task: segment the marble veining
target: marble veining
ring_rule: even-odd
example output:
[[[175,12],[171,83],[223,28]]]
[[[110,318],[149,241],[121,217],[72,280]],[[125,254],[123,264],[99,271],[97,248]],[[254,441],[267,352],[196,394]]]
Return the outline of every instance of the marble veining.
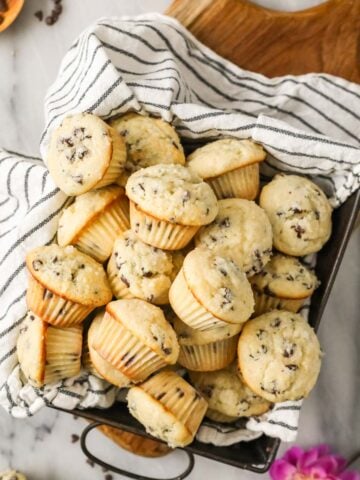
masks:
[[[104,15],[132,15],[152,11],[163,11],[169,0],[101,0],[63,0],[64,11],[57,24],[50,28],[35,18],[34,13],[40,9],[50,8],[51,3],[43,0],[32,0],[25,3],[24,9],[17,21],[8,31],[0,34],[0,146],[30,154],[38,154],[38,143],[43,126],[43,99],[47,88],[55,77],[61,58],[72,41],[89,23]],[[320,327],[319,336],[325,355],[318,384],[306,402],[302,412],[298,442],[304,446],[326,441],[347,457],[360,447],[360,352],[359,318],[360,300],[359,294],[360,234],[359,227],[352,236]],[[16,468],[25,473],[29,478],[38,480],[97,479],[112,480],[120,477],[95,465],[82,454],[79,443],[80,434],[86,423],[82,419],[50,409],[44,409],[34,417],[23,421],[10,418],[5,411],[0,410],[0,472],[9,468]],[[160,460],[150,460],[136,457],[121,450],[99,432],[94,432],[90,439],[90,447],[102,458],[123,467],[152,475],[158,478],[179,473],[184,460],[181,452],[176,452]],[[214,480],[222,476],[228,480],[243,479],[255,479],[256,475],[197,457],[194,471],[189,478]],[[309,0],[298,0],[299,7],[309,5]],[[273,8],[274,0],[260,2]]]

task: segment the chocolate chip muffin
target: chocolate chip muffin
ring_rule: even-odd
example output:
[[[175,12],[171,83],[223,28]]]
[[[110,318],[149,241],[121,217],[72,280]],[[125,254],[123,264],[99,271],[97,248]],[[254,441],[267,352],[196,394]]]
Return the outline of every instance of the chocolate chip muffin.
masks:
[[[28,308],[45,321],[55,326],[66,327],[81,323],[89,313],[97,307],[108,303],[113,296],[103,267],[92,258],[78,251],[72,246],[63,247],[53,244],[48,246],[38,247],[28,253],[26,257],[26,263],[29,274],[29,283],[27,293],[27,300]]]
[[[92,346],[99,355],[133,382],[143,381],[151,374],[163,367],[175,364],[179,354],[179,347],[175,332],[165,317],[161,309],[140,299],[131,299],[113,301],[107,305],[105,315],[98,329],[97,334]]]
[[[133,231],[129,230],[118,237],[114,245],[113,251],[107,269],[109,281],[114,294],[118,298],[139,298],[155,304],[167,304],[169,301],[168,295],[171,284],[181,267],[184,256],[179,252],[167,252],[142,242]]]
[[[261,415],[270,409],[271,403],[256,394],[245,385],[237,371],[236,364],[233,364],[224,369],[213,372],[189,372],[190,380],[195,387],[204,397],[208,404],[210,411],[233,418],[247,417]]]
[[[213,251],[231,258],[250,276],[261,271],[266,264],[270,259],[272,251],[272,230],[270,222],[264,210],[253,202],[243,199],[227,199],[219,201],[219,211],[214,221],[209,225],[200,229],[195,239],[196,245],[207,247]]]
[[[125,140],[127,151],[127,156],[124,171],[119,180],[120,184],[124,186],[129,176],[137,170],[158,164],[174,164],[185,165],[185,158],[182,146],[179,138],[174,128],[168,123],[159,118],[154,118],[134,113],[129,113],[117,119],[113,120],[110,124]]]
[[[131,175],[126,186],[126,192],[130,200],[130,215],[131,227],[140,239],[153,246],[167,250],[175,250],[183,248],[188,244],[200,227],[213,221],[218,211],[217,199],[211,188],[196,175],[186,168],[179,165],[156,165],[141,170]]]
[[[123,171],[126,158],[126,149],[124,140],[117,132],[97,116],[87,113],[78,113],[64,118],[61,124],[52,132],[46,157],[46,162],[53,180],[62,191],[71,196],[79,195],[95,188],[99,188],[114,183]]]
[[[268,215],[272,226],[274,238],[274,245],[276,249],[288,255],[301,256],[317,252],[322,248],[331,235],[332,223],[331,219],[332,209],[326,196],[320,188],[309,179],[295,175],[278,174],[263,189],[260,196],[260,205]]]
[[[204,416],[207,408],[207,403],[192,386],[175,372],[164,371],[155,375],[140,385],[130,388],[127,398],[129,411],[145,428],[148,433],[155,437],[164,441],[172,448],[184,447],[192,442]]]
[[[268,264],[264,267],[263,271],[249,279],[253,289],[255,301],[255,316],[258,316],[268,311],[275,309],[282,309],[290,311],[297,312],[308,298],[312,295],[319,283],[315,275],[311,270],[301,263],[298,258],[284,255],[279,253],[275,253]]]
[[[50,325],[30,311],[25,319],[22,323],[17,343],[17,354],[21,369],[29,383],[38,387],[78,375],[81,367],[82,337],[82,326],[75,326],[71,328],[58,328]]]
[[[60,246],[73,245],[96,260],[102,263],[110,256],[116,237],[124,231],[128,229],[130,225],[129,214],[129,203],[125,195],[125,191],[121,187],[113,185],[88,192],[78,196],[72,204],[63,210],[59,220],[57,239]]]
[[[202,178],[207,181],[215,192],[218,199],[229,198],[244,198],[250,200],[254,200],[258,194],[259,188],[259,163],[265,159],[266,154],[263,148],[259,145],[250,140],[240,140],[233,138],[228,138],[215,141],[197,149],[187,158],[187,166]]]
[[[194,371],[212,371],[224,368],[230,364],[235,359],[239,333],[243,324],[230,324],[206,331],[202,331],[193,329],[176,317],[172,321],[173,328],[177,334],[180,347],[180,352],[178,360],[179,365]]]
[[[186,255],[182,267],[170,289],[169,297],[171,306],[179,318],[193,329],[208,330],[220,327],[224,327],[228,324],[242,324],[251,316],[254,306],[254,299],[250,284],[245,274],[232,259],[224,257],[204,248],[197,248]]]
[[[238,347],[238,366],[245,382],[252,391],[271,402],[282,402],[290,400],[297,400],[307,396],[315,385],[320,370],[321,360],[320,346],[316,334],[306,321],[298,314],[281,310],[273,310],[249,321],[244,327],[240,335]]]

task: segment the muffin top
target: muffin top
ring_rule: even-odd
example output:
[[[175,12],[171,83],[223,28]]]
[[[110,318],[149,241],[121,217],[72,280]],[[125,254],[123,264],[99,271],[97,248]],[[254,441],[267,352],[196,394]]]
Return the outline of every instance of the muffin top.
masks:
[[[126,186],[126,192],[129,198],[145,212],[158,218],[172,223],[195,226],[208,224],[213,220],[218,212],[217,200],[212,189],[195,174],[185,167],[178,165],[156,165],[138,171],[130,176]]]
[[[43,384],[45,376],[46,346],[46,334],[48,327],[48,325],[32,312],[30,310],[21,325],[17,342],[17,356],[23,372],[29,382],[38,386]]]
[[[120,160],[125,164],[126,152],[125,142],[118,133],[97,116],[87,113],[80,113],[65,117],[60,125],[53,132],[51,136],[47,154],[47,162],[49,170],[56,184],[68,195],[77,195],[87,192],[100,181],[110,164],[116,144],[117,154]]]
[[[188,287],[199,302],[214,316],[229,323],[243,323],[249,318],[254,308],[254,298],[250,284],[244,273],[233,260],[219,255],[204,248],[196,248],[185,257],[182,270]]]
[[[168,294],[171,284],[182,265],[183,256],[180,252],[170,253],[144,243],[137,237],[133,231],[129,230],[119,236],[115,242],[110,262],[114,262],[118,279],[122,283],[127,286],[131,295],[149,302],[161,304],[168,303]]]
[[[263,188],[260,197],[260,205],[267,213],[272,224],[274,239],[274,246],[280,251],[290,255],[301,256],[319,251],[330,237],[332,224],[331,219],[332,209],[328,200],[323,191],[309,179],[294,175],[277,174],[272,181]]]
[[[193,384],[200,392],[208,403],[209,408],[226,415],[237,417],[249,417],[255,415],[260,415],[268,411],[271,405],[268,401],[252,392],[244,383],[237,372],[236,365],[233,364],[224,369],[212,372],[189,372],[190,379]]]
[[[174,128],[168,123],[159,118],[153,118],[135,113],[130,113],[114,120],[110,124],[125,140],[127,151],[127,159],[125,165],[123,177],[121,177],[122,185],[126,185],[126,179],[133,173],[139,169],[158,164],[177,164],[184,165],[185,159],[183,149],[178,136]]]
[[[33,277],[47,289],[60,296],[68,299],[73,302],[85,305],[94,306],[100,306],[105,304],[111,300],[112,294],[104,269],[99,263],[87,255],[80,252],[72,246],[63,247],[54,244],[47,246],[38,247],[28,253],[26,257],[27,268]]]
[[[225,326],[221,326],[207,331],[201,331],[190,327],[175,316],[172,322],[175,331],[177,335],[180,346],[203,345],[230,338],[238,334],[241,331],[243,324],[229,324]]]
[[[262,270],[264,266],[270,259],[272,248],[272,231],[270,222],[264,210],[257,205],[252,201],[234,198],[235,199],[226,199],[218,201],[219,207],[219,212],[212,224],[200,229],[195,239],[197,246],[203,245],[220,254],[224,254],[234,259],[239,266],[250,276]]]
[[[187,157],[187,167],[204,179],[218,176],[229,171],[263,161],[266,157],[266,153],[261,145],[257,144],[250,140],[240,140],[232,138],[228,138],[209,143],[204,146],[197,149]]]
[[[300,299],[309,297],[318,285],[318,281],[315,274],[298,260],[298,258],[287,256],[279,253],[275,253],[268,264],[267,263],[262,272],[250,278],[250,282],[254,290],[278,297],[289,299]]]
[[[306,321],[298,314],[282,310],[274,310],[251,320],[245,325],[240,336],[238,347],[238,355],[239,367],[245,382],[254,392],[270,401],[279,402],[290,400],[296,400],[307,396],[315,384],[320,370],[321,360],[320,346],[316,334]]]
[[[89,223],[94,220],[108,206],[125,194],[124,189],[118,186],[113,185],[85,193],[76,197],[74,202],[68,207],[63,210],[59,220],[57,239],[60,246],[64,246],[76,241],[76,238]]]
[[[106,307],[106,312],[111,315],[114,319],[120,322],[135,336],[139,339],[141,343],[144,343],[159,355],[165,358],[167,363],[174,364],[177,360],[179,353],[179,346],[175,332],[165,317],[160,308],[140,299],[124,299],[111,302]],[[104,321],[107,321],[105,315]]]

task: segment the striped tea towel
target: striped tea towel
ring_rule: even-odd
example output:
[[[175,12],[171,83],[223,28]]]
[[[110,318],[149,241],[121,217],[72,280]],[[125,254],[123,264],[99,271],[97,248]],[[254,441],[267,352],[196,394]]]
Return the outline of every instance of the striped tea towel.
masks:
[[[45,102],[46,126],[41,141],[41,155],[45,158],[50,133],[68,113],[88,111],[107,119],[131,110],[161,117],[175,126],[185,144],[190,144],[199,139],[214,139],[224,135],[240,138],[251,137],[265,146],[269,154],[262,173],[270,178],[276,171],[290,171],[310,175],[325,189],[334,208],[344,202],[359,186],[360,87],[344,80],[327,75],[316,74],[268,79],[260,75],[244,71],[218,56],[201,44],[175,20],[155,13],[136,17],[102,19],[82,33],[70,48],[61,65],[57,79],[50,88]],[[25,252],[39,245],[54,241],[58,215],[68,199],[55,186],[42,160],[0,150],[1,177],[0,183],[0,404],[15,417],[27,417],[45,405],[54,405],[69,409],[94,406],[107,407],[113,403],[117,393],[115,388],[85,372],[75,378],[37,389],[25,383],[20,373],[16,355],[16,339],[26,312],[25,296],[26,278],[24,259]],[[288,402],[278,405],[266,415],[222,428],[206,422],[198,435],[204,441],[225,445],[253,438],[263,433],[290,441],[296,437],[300,402]]]

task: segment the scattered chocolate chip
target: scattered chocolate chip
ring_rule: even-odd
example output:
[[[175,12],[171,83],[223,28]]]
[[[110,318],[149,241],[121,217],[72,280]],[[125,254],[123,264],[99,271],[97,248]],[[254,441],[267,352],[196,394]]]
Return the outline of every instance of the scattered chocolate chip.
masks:
[[[294,281],[294,277],[290,274],[289,273],[286,277],[287,280],[290,281]]]
[[[172,353],[172,348],[168,347],[164,347],[162,346],[161,348],[165,355],[168,355]]]
[[[228,275],[227,271],[225,269],[221,268],[219,268],[219,272],[224,276],[227,277]]]
[[[141,183],[138,184],[138,185],[140,189],[144,192],[145,192],[145,189],[143,184]]]
[[[93,468],[95,465],[95,463],[91,460],[88,458],[86,460],[87,465],[88,464]]]
[[[31,321],[34,321],[35,320],[35,316],[34,315],[30,315],[30,317],[29,317]]]
[[[80,440],[78,439],[80,438],[77,434],[72,434],[71,437],[71,443],[75,443]]]
[[[42,21],[43,19],[43,14],[42,10],[39,10],[35,12],[34,15],[39,21]]]
[[[304,213],[304,210],[300,209],[296,207],[291,207],[289,210],[296,214],[299,214]]]
[[[147,271],[143,273],[143,277],[148,278],[150,278],[154,276],[154,273],[150,271]]]
[[[286,346],[283,352],[283,356],[286,358],[288,358],[292,356],[294,354],[296,346],[294,345],[296,344],[294,344]]]
[[[56,21],[54,17],[50,15],[45,18],[45,22],[48,26],[52,26]]]
[[[208,398],[211,398],[213,393],[214,387],[214,385],[206,385],[201,388],[201,392]]]
[[[146,223],[146,227],[149,232],[151,232],[152,228],[152,223]]]
[[[184,206],[186,202],[188,202],[190,200],[191,196],[190,192],[186,190],[183,194],[182,197],[182,205]]]
[[[259,340],[263,339],[263,335],[265,332],[266,331],[262,329],[258,329],[260,330],[257,330],[256,335]]]
[[[261,346],[262,353],[266,354],[268,350],[266,346],[263,344]]]
[[[314,210],[314,214],[317,221],[318,220],[320,219],[320,212],[318,210]]]
[[[273,322],[270,323],[271,327],[276,328],[280,326],[281,325],[281,321],[280,318],[275,318]]]
[[[83,264],[82,263],[79,267],[79,269],[85,269],[85,265]]]

